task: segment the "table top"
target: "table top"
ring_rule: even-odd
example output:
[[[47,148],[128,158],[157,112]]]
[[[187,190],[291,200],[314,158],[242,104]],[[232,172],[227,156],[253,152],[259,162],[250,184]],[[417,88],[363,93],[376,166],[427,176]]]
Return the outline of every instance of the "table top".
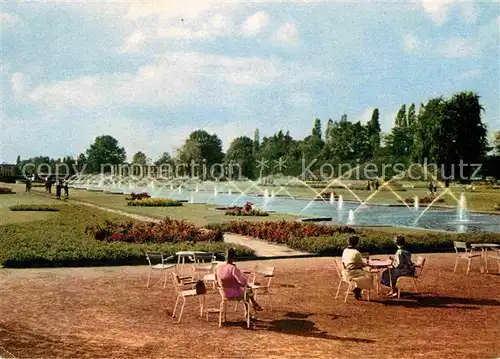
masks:
[[[192,256],[196,254],[208,254],[207,252],[193,251],[179,251],[181,252],[176,252],[175,255],[180,256]]]
[[[499,244],[487,243],[474,243],[470,245],[472,246],[470,247],[475,248],[496,248],[500,247],[500,245]]]
[[[371,259],[366,263],[367,265],[367,266],[376,268],[377,267],[388,267],[392,265],[392,261],[390,260],[375,260]]]

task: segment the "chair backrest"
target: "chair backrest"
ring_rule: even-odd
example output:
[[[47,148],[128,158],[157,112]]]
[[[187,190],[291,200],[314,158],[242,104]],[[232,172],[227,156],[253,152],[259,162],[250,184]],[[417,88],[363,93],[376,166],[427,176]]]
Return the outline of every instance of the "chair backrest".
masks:
[[[264,266],[257,264],[254,268],[253,273],[253,277],[252,282],[255,283],[256,276],[259,275],[263,276],[263,277],[268,279],[267,284],[266,286],[269,288],[271,284],[272,279],[274,278],[275,268],[274,266]]]
[[[153,261],[154,263],[158,262],[162,264],[164,264],[165,260],[163,252],[159,252],[147,251],[145,253],[147,261],[150,266],[154,266]]]
[[[367,259],[369,259],[370,254],[367,252],[362,252],[361,254],[362,258]]]
[[[426,260],[426,258],[419,256],[418,256],[415,264],[416,268],[415,273],[415,277],[420,277],[422,273]]]
[[[338,275],[341,279],[343,278],[342,273],[343,266],[341,260],[342,259],[334,259],[334,268],[335,268]]]
[[[463,249],[464,251],[468,251],[467,244],[468,243],[464,242],[454,241],[454,248],[457,253],[459,252],[459,249]]]

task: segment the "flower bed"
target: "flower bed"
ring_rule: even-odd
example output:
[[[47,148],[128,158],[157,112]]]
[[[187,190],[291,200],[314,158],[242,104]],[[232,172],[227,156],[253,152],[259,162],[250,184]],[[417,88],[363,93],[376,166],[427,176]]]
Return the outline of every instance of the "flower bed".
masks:
[[[110,242],[149,243],[163,243],[168,242],[172,243],[187,242],[223,242],[223,232],[220,230],[205,230],[197,227],[190,222],[171,219],[168,218],[158,223],[115,222],[107,220],[101,224],[85,227],[85,233],[98,240]]]
[[[355,233],[354,228],[342,226],[337,227],[322,225],[307,222],[283,221],[274,222],[270,221],[259,222],[239,221],[232,221],[228,223],[210,226],[210,228],[216,228],[224,231],[258,238],[270,241],[270,242],[285,243],[293,239],[311,237],[333,235],[337,233]]]
[[[246,210],[241,208],[237,208],[235,209],[230,209],[225,212],[225,215],[234,216],[266,216],[270,215],[267,212],[257,209]]]
[[[26,205],[17,205],[11,206],[8,208],[12,211],[43,211],[54,212],[59,211],[59,208],[54,206],[44,205],[40,205],[34,204],[30,205],[24,204]]]
[[[13,192],[10,188],[4,187],[0,187],[0,194],[12,194],[16,192]]]
[[[125,197],[125,199],[128,201],[145,199],[150,198],[152,197],[146,192],[138,193],[134,193],[132,192],[129,197]]]
[[[182,203],[179,201],[169,199],[149,198],[145,198],[141,199],[137,199],[126,202],[128,206],[134,206],[155,207],[167,207],[182,206]]]
[[[440,233],[423,231],[407,232],[401,233],[398,229],[390,230],[380,230],[368,228],[354,228],[342,226],[330,226],[290,221],[272,222],[261,222],[233,221],[226,224],[218,224],[210,225],[209,228],[217,228],[224,231],[254,237],[278,244],[284,244],[293,249],[324,255],[332,255],[339,256],[346,247],[348,234],[354,234],[359,236],[361,240],[359,248],[360,251],[374,254],[381,253],[394,253],[397,249],[392,239],[396,234],[403,234],[406,238],[408,249],[413,253],[453,251],[453,241],[461,241],[471,243],[500,243],[500,234],[476,232],[466,233]]]
[[[435,201],[434,204],[435,203],[443,203],[446,201],[442,198],[438,198],[435,202],[436,197],[430,196],[427,196],[419,198],[419,204],[429,204]],[[406,203],[409,204],[413,204],[414,202],[414,198],[407,198],[403,201]],[[402,202],[401,200],[397,200],[400,202]]]

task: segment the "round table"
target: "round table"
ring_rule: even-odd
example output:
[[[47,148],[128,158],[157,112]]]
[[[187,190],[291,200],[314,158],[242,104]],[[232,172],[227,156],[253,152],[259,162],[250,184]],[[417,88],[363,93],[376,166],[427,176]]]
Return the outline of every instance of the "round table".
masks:
[[[367,261],[365,261],[366,266],[373,269],[376,269],[377,289],[377,293],[381,292],[380,291],[380,282],[379,273],[380,273],[382,269],[386,269],[391,267],[393,262],[391,259],[388,260],[370,259]],[[392,289],[392,284],[391,271],[389,271],[389,279],[391,287]]]

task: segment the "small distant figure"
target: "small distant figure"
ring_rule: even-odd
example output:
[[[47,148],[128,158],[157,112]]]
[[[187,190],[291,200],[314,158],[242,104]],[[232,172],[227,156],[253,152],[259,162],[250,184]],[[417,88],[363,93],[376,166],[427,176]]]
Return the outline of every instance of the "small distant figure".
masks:
[[[450,181],[448,180],[450,179],[446,179],[445,182],[445,188],[449,188]]]
[[[378,191],[380,184],[378,178],[375,183],[375,189]]]
[[[65,199],[69,199],[69,186],[67,180],[64,184],[64,197]]]
[[[25,192],[30,192],[32,185],[31,179],[27,178],[26,181],[26,185]]]
[[[367,184],[367,188],[366,186],[367,191],[370,191],[371,189],[371,181],[368,181]]]
[[[61,199],[62,182],[60,181],[58,181],[56,185],[56,197],[57,199]]]
[[[433,195],[435,191],[435,187],[432,181],[429,182],[429,188],[428,186],[430,194]]]

